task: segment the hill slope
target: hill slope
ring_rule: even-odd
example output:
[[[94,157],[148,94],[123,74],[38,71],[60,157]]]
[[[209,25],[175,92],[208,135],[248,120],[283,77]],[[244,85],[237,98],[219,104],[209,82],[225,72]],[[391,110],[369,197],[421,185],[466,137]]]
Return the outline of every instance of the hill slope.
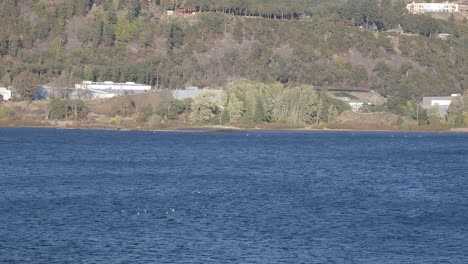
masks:
[[[57,1],[5,0],[0,3],[0,23],[5,27],[0,33],[0,72],[3,84],[32,85],[39,83],[49,83],[58,87],[67,87],[82,79],[100,81],[132,81],[150,84],[158,88],[181,88],[188,85],[209,86],[222,86],[232,80],[247,79],[268,82],[280,82],[288,86],[304,84],[327,87],[346,87],[377,90],[381,95],[414,98],[424,95],[438,95],[463,92],[466,88],[467,24],[456,24],[423,16],[407,15],[402,8],[402,2],[366,0],[352,1],[329,0],[273,1],[253,1],[247,6],[241,6],[242,1],[189,1],[191,6],[202,12],[195,15],[166,16],[166,10],[175,8],[171,1],[159,1],[61,0]],[[406,32],[417,34],[397,35],[381,32],[387,29],[396,28],[399,23]],[[452,36],[446,41],[436,38],[438,32],[449,32]]]

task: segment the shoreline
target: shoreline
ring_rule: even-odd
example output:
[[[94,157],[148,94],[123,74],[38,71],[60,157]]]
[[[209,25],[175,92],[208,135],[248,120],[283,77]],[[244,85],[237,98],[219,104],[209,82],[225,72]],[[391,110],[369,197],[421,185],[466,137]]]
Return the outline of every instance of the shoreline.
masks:
[[[36,128],[74,130],[85,130],[108,131],[131,131],[154,132],[241,132],[264,131],[306,132],[378,132],[411,133],[468,133],[468,128],[454,128],[446,130],[415,129],[411,130],[385,129],[373,129],[365,128],[361,129],[351,128],[307,128],[309,127],[296,128],[276,126],[272,127],[259,127],[247,128],[231,126],[219,126],[215,125],[197,126],[185,126],[161,128],[155,128],[151,129],[142,127],[131,128],[119,126],[93,125],[78,125],[74,126],[64,125],[56,125],[42,121],[15,120],[12,124],[6,120],[2,120],[0,123],[0,128]]]

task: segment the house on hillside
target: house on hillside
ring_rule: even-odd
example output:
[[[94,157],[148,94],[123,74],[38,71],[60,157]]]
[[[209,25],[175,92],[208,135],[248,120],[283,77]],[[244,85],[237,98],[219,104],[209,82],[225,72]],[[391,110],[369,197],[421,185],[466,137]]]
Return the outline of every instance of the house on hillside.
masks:
[[[49,88],[46,86],[41,85],[41,86],[38,87],[36,91],[33,95],[31,99],[34,100],[44,100],[48,98],[49,98]]]
[[[197,13],[197,9],[195,7],[191,7],[183,6],[185,7],[181,7],[177,8],[177,12],[181,14],[189,15],[190,14],[195,14]]]
[[[363,112],[368,106],[372,106],[375,105],[366,100],[362,100],[350,98],[351,97],[341,96],[342,97],[338,96],[339,97],[335,97],[335,98],[348,103],[351,108],[352,111],[355,112]]]
[[[452,34],[444,33],[440,33],[436,36],[439,38],[443,40],[447,40],[451,35]]]
[[[462,4],[460,4],[459,7],[459,12],[468,12],[468,5]]]
[[[2,97],[4,101],[8,101],[12,99],[12,92],[6,88],[4,87],[0,87],[0,94]]]
[[[8,88],[4,88],[0,87],[0,92],[3,96],[5,101],[9,100],[18,99],[24,99],[14,86],[9,86]],[[49,96],[48,88],[46,86],[40,85],[36,87],[36,88],[30,99],[33,100],[43,100],[48,98]]]
[[[459,12],[459,4],[453,3],[448,2],[448,1],[440,3],[417,3],[413,2],[409,4],[408,3],[406,7],[409,12],[413,14],[419,14],[435,12],[446,12],[450,13]]]
[[[455,98],[461,95],[459,94],[452,94],[451,96],[439,97],[423,97],[423,102],[422,107],[427,110],[431,109],[432,108],[437,108],[437,110],[440,116],[443,117],[447,115],[449,107],[452,102],[454,98]]]

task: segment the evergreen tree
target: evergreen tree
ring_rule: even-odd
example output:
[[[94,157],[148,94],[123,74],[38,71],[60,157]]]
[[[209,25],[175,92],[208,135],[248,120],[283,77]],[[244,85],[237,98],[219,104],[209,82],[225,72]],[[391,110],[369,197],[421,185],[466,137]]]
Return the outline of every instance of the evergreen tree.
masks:
[[[174,23],[171,23],[167,37],[167,45],[168,53],[172,53],[173,49],[180,48],[183,44],[184,33],[178,24]]]
[[[229,116],[229,123],[234,124],[235,124],[239,121],[242,116],[243,110],[243,105],[242,101],[240,101],[234,93],[231,93],[229,97],[229,101],[226,109]]]
[[[96,47],[100,45],[102,43],[103,39],[103,30],[104,24],[102,19],[98,14],[94,19],[94,29],[93,40],[94,44]]]
[[[260,96],[257,96],[255,113],[254,120],[254,121],[256,124],[260,124],[266,121],[266,117],[265,108]]]
[[[39,81],[39,76],[36,74],[32,73],[29,71],[24,71],[14,77],[13,81],[13,85],[15,89],[15,90],[22,99],[27,100],[31,100],[33,96],[37,93],[38,89]]]
[[[9,72],[7,71],[3,76],[2,81],[3,85],[7,87],[11,85],[11,77]]]
[[[112,46],[114,43],[115,39],[115,35],[113,26],[109,23],[105,23],[107,24],[104,24],[103,29],[102,41],[105,46]]]
[[[141,5],[140,0],[131,0],[129,9],[127,13],[127,18],[130,20],[134,20],[132,19],[138,18],[141,12]]]

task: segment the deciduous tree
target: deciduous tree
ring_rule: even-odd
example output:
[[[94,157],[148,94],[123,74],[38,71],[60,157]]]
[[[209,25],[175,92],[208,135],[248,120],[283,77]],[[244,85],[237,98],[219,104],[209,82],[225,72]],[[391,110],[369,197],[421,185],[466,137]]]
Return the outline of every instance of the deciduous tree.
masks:
[[[38,86],[40,82],[40,79],[38,75],[30,72],[31,71],[24,71],[14,77],[13,81],[13,85],[15,89],[15,90],[22,99],[28,100],[32,99],[33,95],[35,95],[38,90]]]

